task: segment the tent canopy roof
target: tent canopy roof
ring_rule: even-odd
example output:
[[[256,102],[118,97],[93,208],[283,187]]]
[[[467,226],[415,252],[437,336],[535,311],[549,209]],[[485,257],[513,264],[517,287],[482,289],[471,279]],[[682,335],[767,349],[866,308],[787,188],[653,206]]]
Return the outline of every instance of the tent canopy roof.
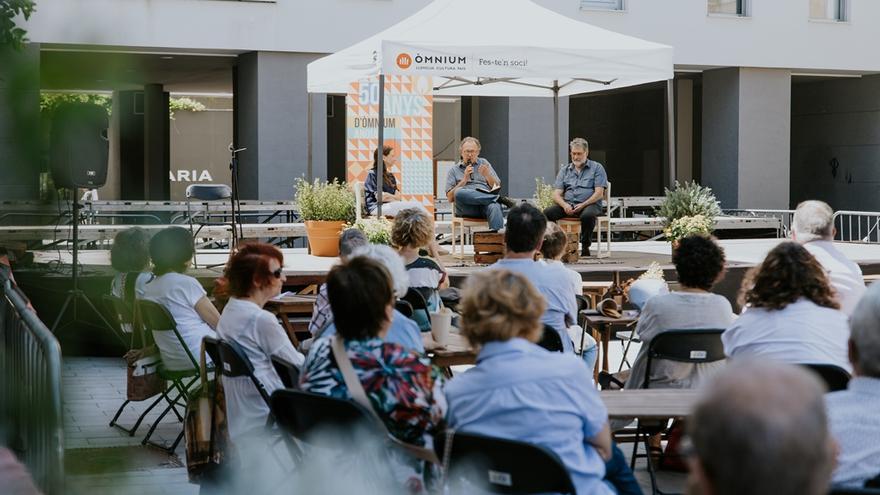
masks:
[[[420,11],[385,30],[350,47],[311,63],[308,67],[308,91],[315,93],[347,93],[350,83],[379,74],[394,75],[425,75],[434,77],[435,94],[487,96],[553,96],[555,86],[561,96],[635,85],[673,78],[673,48],[613,32],[574,20],[537,5],[529,0],[435,0]]]

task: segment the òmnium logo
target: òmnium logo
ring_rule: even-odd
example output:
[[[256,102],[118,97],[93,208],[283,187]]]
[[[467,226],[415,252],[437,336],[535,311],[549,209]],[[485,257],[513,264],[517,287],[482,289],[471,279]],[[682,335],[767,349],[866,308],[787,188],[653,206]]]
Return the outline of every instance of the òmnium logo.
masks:
[[[407,53],[399,53],[396,59],[396,63],[399,68],[404,70],[409,68],[412,64],[413,60],[411,56]]]

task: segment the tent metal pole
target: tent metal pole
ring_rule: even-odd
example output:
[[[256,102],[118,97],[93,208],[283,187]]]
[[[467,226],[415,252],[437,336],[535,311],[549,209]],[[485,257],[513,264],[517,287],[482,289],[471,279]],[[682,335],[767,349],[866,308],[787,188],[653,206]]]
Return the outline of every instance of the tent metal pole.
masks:
[[[307,127],[307,178],[310,183],[313,179],[313,124],[313,117],[312,94],[307,92],[307,120],[308,118]]]
[[[553,144],[554,154],[554,176],[558,173],[560,165],[560,153],[558,140],[559,138],[559,89],[558,80],[554,80],[553,87],[553,116],[554,138]]]
[[[667,91],[666,95],[667,111],[667,127],[668,155],[669,171],[668,169],[669,189],[673,188],[676,180],[676,153],[675,130],[674,97],[674,78],[667,80]]]
[[[377,217],[382,219],[384,176],[384,94],[385,78],[384,74],[379,74],[378,103],[378,138],[376,155],[378,167],[376,176],[377,212]]]

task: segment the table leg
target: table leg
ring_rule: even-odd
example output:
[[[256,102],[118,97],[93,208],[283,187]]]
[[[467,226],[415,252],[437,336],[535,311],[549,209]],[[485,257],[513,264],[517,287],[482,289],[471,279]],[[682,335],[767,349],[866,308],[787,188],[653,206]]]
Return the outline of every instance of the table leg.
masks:
[[[602,342],[602,371],[609,372],[609,356],[608,356],[610,344],[610,328],[607,324],[600,325],[600,330]]]
[[[278,315],[281,320],[285,330],[291,342],[296,349],[300,349],[300,343],[297,338],[293,327],[286,313],[282,312],[278,313]]]
[[[600,370],[599,367],[599,362],[598,357],[594,364],[594,383],[598,383],[598,375]],[[596,342],[599,342],[601,337],[597,331],[591,327],[590,330],[592,336]]]

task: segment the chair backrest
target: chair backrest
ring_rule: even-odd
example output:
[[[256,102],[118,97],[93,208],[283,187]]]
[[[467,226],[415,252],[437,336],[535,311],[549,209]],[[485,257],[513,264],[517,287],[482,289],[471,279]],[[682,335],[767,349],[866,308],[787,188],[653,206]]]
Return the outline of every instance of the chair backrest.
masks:
[[[564,349],[560,333],[551,326],[544,324],[541,338],[537,344],[538,345],[552,352],[563,352]]]
[[[215,366],[215,370],[219,370],[221,367],[222,359],[219,347],[221,341],[217,337],[205,336],[202,341],[207,355]]]
[[[408,302],[412,308],[412,313],[409,318],[413,318],[417,312],[423,312],[419,317],[424,317],[428,325],[430,325],[430,314],[426,299],[419,291],[414,288],[410,287],[407,292],[401,300]]]
[[[285,388],[292,389],[298,389],[299,383],[300,371],[293,363],[279,356],[272,355],[270,358],[274,369],[281,380]]]
[[[102,299],[108,312],[112,315],[123,330],[122,325],[131,325],[134,320],[134,313],[133,308],[126,303],[123,299],[109,294],[105,294]]]
[[[185,188],[185,196],[188,200],[193,199],[205,201],[228,199],[232,198],[232,191],[229,185],[222,184],[191,184]]]
[[[575,489],[568,471],[560,459],[553,451],[541,446],[517,441],[472,434],[456,432],[452,437],[452,442],[447,469],[447,478],[453,487],[460,484],[463,480],[473,487],[496,493],[526,494],[537,493],[556,493],[575,494]],[[434,447],[439,457],[443,457],[446,447],[447,435],[443,431],[435,436]],[[454,488],[451,493],[461,493]]]
[[[248,377],[254,385],[267,404],[271,401],[265,387],[259,379],[254,375],[254,366],[240,346],[236,342],[224,339],[219,339],[218,343],[220,363],[215,363],[215,367],[219,368],[223,376],[231,377]]]
[[[155,338],[155,334],[161,334],[165,332],[173,332],[179,344],[183,349],[191,362],[193,369],[199,370],[198,360],[192,353],[177,329],[176,324],[172,316],[165,307],[158,303],[147,300],[138,300],[136,303],[145,330],[152,332],[161,353],[162,353],[162,347],[160,343],[160,339]]]
[[[350,441],[352,429],[375,433],[379,437],[383,436],[384,432],[375,427],[373,416],[356,402],[298,390],[279,389],[272,393],[270,401],[271,410],[279,425],[295,438],[318,445],[339,446],[341,442]]]
[[[800,365],[814,372],[826,385],[829,392],[844,390],[847,388],[851,375],[844,369],[835,365],[825,364],[820,364],[800,363]]]
[[[611,181],[607,181],[607,185],[604,190],[603,199],[604,204],[605,208],[605,215],[610,217],[612,208],[612,204],[611,199],[612,201],[611,186]]]
[[[406,316],[408,318],[412,318],[414,313],[413,306],[406,300],[399,299],[395,301],[395,309]]]
[[[652,339],[649,345],[647,356],[646,370],[643,388],[649,388],[649,384],[652,373],[652,364],[655,359],[662,359],[687,363],[705,363],[723,360],[725,356],[721,336],[725,329],[690,329],[686,330],[668,330],[659,334]]]

